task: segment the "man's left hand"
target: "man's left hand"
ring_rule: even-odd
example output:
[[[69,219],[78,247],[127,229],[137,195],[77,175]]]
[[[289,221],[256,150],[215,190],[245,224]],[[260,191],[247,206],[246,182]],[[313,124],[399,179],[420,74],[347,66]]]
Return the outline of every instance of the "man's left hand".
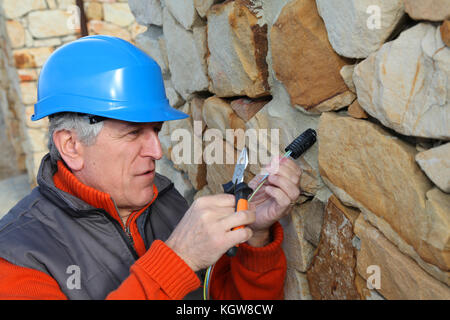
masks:
[[[302,171],[299,167],[292,159],[288,158],[281,159],[281,157],[277,157],[272,159],[270,164],[264,169],[262,174],[256,176],[249,182],[249,186],[255,190],[261,179],[265,173],[270,173],[264,184],[253,197],[249,204],[249,209],[256,209],[256,221],[249,226],[253,231],[253,237],[247,241],[250,246],[260,247],[266,245],[271,241],[270,236],[270,227],[277,221],[290,212],[289,210],[298,198],[300,194],[299,186]]]

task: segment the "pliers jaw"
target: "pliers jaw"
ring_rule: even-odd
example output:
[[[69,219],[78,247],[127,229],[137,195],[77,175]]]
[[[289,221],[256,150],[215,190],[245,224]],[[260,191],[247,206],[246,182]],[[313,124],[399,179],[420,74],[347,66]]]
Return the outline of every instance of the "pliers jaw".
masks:
[[[248,154],[247,149],[248,148],[244,147],[241,152],[238,158],[236,163],[235,168],[232,179],[228,182],[222,185],[225,193],[230,194],[235,194],[235,190],[236,190],[238,185],[244,181],[245,170],[248,164]]]

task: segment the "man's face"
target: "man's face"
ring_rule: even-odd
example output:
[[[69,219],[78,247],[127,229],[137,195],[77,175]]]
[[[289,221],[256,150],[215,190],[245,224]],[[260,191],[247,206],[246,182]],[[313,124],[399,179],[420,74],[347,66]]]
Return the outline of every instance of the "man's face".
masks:
[[[163,154],[158,136],[162,123],[132,123],[116,120],[105,120],[103,127],[94,145],[88,146],[83,146],[83,155],[84,165],[77,175],[81,182],[98,190],[110,194],[114,200],[119,210],[137,210],[148,204],[153,199],[153,182],[155,175],[155,161],[161,158]]]

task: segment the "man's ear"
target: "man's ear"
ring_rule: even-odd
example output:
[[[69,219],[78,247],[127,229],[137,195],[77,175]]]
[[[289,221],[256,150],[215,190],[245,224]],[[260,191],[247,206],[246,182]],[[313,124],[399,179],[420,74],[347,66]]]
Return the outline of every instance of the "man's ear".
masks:
[[[53,132],[53,140],[62,158],[69,168],[73,171],[78,171],[82,169],[84,165],[83,150],[84,152],[83,146],[78,139],[74,131],[70,130],[61,130]]]

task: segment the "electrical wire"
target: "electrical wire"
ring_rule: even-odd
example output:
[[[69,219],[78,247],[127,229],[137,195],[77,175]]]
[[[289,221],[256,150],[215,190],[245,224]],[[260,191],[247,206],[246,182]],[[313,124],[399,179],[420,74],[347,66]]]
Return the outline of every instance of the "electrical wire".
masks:
[[[214,264],[208,268],[206,272],[204,280],[203,295],[204,300],[209,300],[210,298],[210,284],[211,276],[213,272],[215,264]],[[265,182],[267,178],[269,175],[269,173],[266,173],[260,180],[257,187],[255,189],[249,197],[248,201],[249,203],[254,195],[255,195]],[[280,161],[285,158],[291,156],[289,155],[293,152],[289,149],[283,156],[280,160]]]
[[[211,275],[214,269],[215,264],[211,265],[213,266],[208,267],[207,271],[205,275],[204,286],[203,290],[203,294],[204,300],[209,300],[210,298],[210,283]]]

